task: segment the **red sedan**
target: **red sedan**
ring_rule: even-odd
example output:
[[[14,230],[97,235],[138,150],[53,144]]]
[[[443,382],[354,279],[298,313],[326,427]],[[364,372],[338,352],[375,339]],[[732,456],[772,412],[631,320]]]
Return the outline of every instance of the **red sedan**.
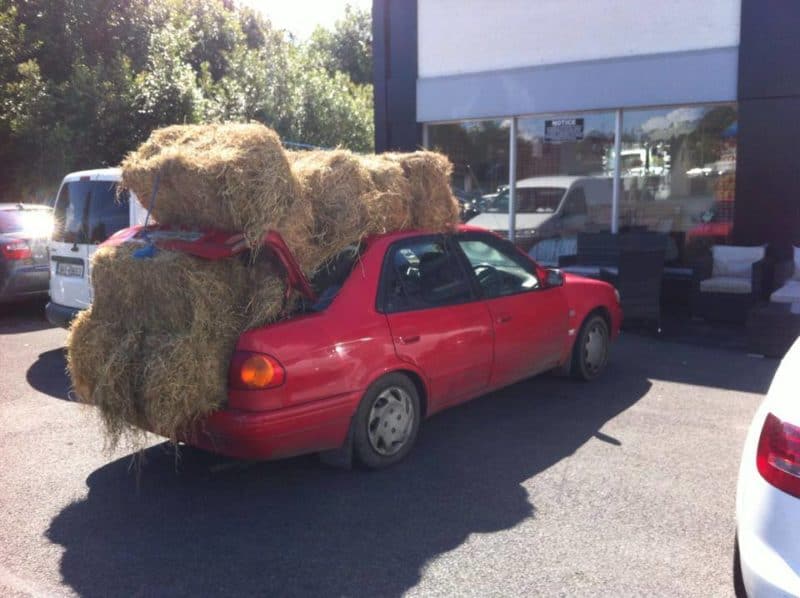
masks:
[[[402,459],[412,448],[423,420],[439,411],[548,370],[559,369],[585,381],[597,377],[607,364],[610,342],[618,333],[622,316],[616,291],[606,283],[541,268],[507,241],[479,228],[464,226],[451,235],[404,232],[371,237],[357,247],[351,247],[308,282],[279,237],[271,233],[266,241],[286,268],[290,284],[307,296],[307,310],[294,318],[241,334],[229,367],[229,403],[209,417],[187,443],[234,457],[253,459],[275,458],[335,449],[371,468],[385,467]]]

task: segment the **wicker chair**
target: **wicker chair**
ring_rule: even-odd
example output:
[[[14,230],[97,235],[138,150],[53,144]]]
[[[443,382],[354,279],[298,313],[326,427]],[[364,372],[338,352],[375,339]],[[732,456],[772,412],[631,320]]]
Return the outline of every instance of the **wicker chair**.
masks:
[[[604,270],[602,278],[616,287],[619,293],[625,324],[638,323],[652,325],[660,332],[661,314],[660,302],[664,260],[667,246],[667,236],[658,232],[642,231],[620,235],[618,265],[617,270]]]
[[[759,301],[765,298],[768,290],[766,282],[770,273],[764,247],[715,246],[712,249],[712,255],[694,261],[694,286],[692,296],[692,314],[705,319],[741,323],[745,322],[749,310]]]

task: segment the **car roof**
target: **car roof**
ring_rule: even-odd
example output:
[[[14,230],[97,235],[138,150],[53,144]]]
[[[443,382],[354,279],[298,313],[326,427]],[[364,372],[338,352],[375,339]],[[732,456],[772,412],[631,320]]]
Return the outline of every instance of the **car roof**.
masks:
[[[15,210],[51,210],[53,209],[49,206],[38,204],[23,203],[0,203],[0,210],[6,211]]]
[[[532,177],[518,180],[516,184],[517,188],[568,188],[576,182],[584,180],[611,179],[608,177],[573,176],[561,175],[556,175],[554,176],[548,176]]]
[[[374,240],[387,240],[392,241],[415,236],[423,236],[441,234],[447,234],[442,231],[419,229],[412,230],[391,231],[374,235],[367,237]],[[483,227],[466,224],[460,224],[453,230],[458,233],[471,232],[475,232],[486,233],[493,236],[497,236],[495,233]]]
[[[66,182],[76,181],[83,177],[90,177],[95,180],[110,180],[117,181],[121,180],[121,168],[99,168],[97,169],[93,169],[73,172],[69,173],[64,177],[63,181]]]

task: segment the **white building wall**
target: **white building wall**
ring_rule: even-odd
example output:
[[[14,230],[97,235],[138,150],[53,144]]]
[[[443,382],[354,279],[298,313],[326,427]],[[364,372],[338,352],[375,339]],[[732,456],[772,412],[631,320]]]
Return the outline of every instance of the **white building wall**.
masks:
[[[741,0],[509,0],[418,0],[418,77],[427,78],[586,61],[739,46]]]

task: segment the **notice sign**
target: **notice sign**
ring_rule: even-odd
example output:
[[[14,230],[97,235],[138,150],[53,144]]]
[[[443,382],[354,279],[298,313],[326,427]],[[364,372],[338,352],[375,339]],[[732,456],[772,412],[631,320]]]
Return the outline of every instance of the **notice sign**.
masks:
[[[545,120],[545,142],[557,142],[578,141],[583,139],[584,133],[584,118],[565,118],[561,119],[555,119]]]

